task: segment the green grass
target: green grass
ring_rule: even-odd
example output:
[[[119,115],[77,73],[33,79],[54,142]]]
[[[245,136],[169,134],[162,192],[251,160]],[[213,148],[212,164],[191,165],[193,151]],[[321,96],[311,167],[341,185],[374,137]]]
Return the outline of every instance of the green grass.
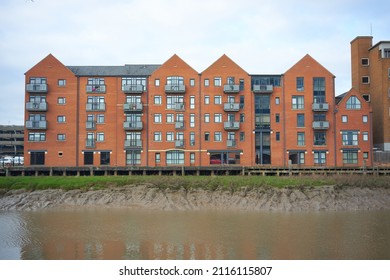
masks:
[[[273,187],[277,188],[290,187],[305,187],[303,186],[317,187],[326,185],[368,187],[390,187],[390,179],[387,177],[363,176],[355,175],[353,176],[327,176],[277,177],[245,176],[96,176],[66,177],[60,176],[24,177],[20,176],[16,177],[0,177],[0,189],[6,190],[15,189],[26,189],[30,190],[47,189],[62,189],[66,190],[77,189],[102,189],[110,187],[121,186],[146,184],[163,189],[178,189],[182,188],[191,189],[196,188],[212,190],[221,189],[233,190],[243,187],[251,188],[262,187]]]

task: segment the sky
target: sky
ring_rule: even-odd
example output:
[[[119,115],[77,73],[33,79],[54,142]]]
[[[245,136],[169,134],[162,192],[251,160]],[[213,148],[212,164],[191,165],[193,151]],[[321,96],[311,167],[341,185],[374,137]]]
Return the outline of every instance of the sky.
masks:
[[[89,65],[162,64],[175,53],[200,73],[225,53],[250,74],[281,74],[285,72],[305,55],[309,54],[336,76],[336,96],[349,90],[351,86],[350,69],[350,43],[355,37],[372,35],[374,44],[379,41],[390,40],[388,2],[384,0],[330,0],[324,1],[308,0],[164,0],[0,0],[0,124],[24,125],[24,73],[45,57],[51,53],[65,65]]]

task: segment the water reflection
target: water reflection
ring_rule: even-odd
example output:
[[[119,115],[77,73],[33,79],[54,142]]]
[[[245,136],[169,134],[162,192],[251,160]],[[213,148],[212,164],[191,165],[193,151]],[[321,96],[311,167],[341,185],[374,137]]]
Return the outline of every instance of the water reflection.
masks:
[[[28,212],[0,212],[0,259],[218,259],[390,259],[390,211],[364,212],[283,213],[215,211],[155,211],[124,209],[82,209],[43,210]]]

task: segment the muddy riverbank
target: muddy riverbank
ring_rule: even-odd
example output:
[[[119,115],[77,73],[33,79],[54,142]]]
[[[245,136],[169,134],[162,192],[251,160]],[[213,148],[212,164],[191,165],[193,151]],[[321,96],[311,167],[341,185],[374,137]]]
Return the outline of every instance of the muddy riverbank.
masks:
[[[37,190],[3,190],[0,194],[0,210],[32,210],[57,207],[77,207],[81,206],[88,207],[94,206],[103,207],[127,207],[151,209],[166,210],[234,209],[252,211],[334,211],[357,210],[371,210],[390,209],[390,188],[349,187],[329,186],[314,187],[274,188],[261,187],[257,188],[249,188],[243,187],[236,190],[228,190],[221,188],[215,190],[193,189],[162,189],[147,185],[134,186],[114,187],[101,190],[72,190],[66,191],[57,189]]]

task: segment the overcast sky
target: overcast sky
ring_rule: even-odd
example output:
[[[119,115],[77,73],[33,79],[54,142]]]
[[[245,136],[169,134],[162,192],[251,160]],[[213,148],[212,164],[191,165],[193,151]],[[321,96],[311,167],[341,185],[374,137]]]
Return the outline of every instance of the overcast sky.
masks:
[[[350,41],[357,36],[373,34],[375,43],[384,40],[390,40],[390,21],[388,1],[338,0],[319,1],[315,0],[294,1],[260,0],[44,0],[0,0],[0,124],[23,124],[24,114],[24,73],[46,56],[51,53],[66,65],[117,65],[146,63],[161,64],[176,53],[197,71],[201,72],[222,55],[226,54],[250,74],[282,74],[308,53],[336,76],[336,96],[350,89]]]

